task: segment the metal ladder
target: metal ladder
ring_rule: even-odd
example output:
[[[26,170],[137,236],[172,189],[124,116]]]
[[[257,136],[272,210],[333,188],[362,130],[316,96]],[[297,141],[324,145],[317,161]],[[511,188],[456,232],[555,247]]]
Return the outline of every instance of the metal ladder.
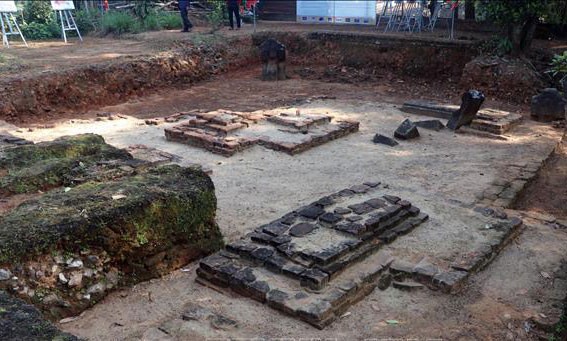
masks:
[[[62,33],[65,43],[67,43],[67,38],[66,31],[76,31],[77,35],[81,42],[83,41],[82,37],[77,26],[74,18],[69,10],[58,10],[59,18],[61,22],[61,25]]]
[[[2,40],[3,46],[10,48],[8,37],[10,35],[19,35],[27,48],[28,45],[12,13],[8,13],[2,12],[4,13],[0,13],[0,25],[2,36]]]

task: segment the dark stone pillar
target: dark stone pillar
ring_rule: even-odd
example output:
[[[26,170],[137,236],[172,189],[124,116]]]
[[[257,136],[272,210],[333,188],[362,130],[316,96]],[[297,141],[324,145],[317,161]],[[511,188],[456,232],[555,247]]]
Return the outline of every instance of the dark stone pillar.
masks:
[[[451,118],[447,124],[447,127],[452,130],[456,130],[462,126],[470,124],[475,117],[481,106],[484,101],[485,97],[483,93],[479,91],[475,90],[470,90],[462,95],[462,102],[460,108],[454,112]]]
[[[261,60],[263,65],[262,70],[262,80],[269,81],[282,80],[286,80],[286,52],[285,45],[272,38],[265,40],[260,46]]]

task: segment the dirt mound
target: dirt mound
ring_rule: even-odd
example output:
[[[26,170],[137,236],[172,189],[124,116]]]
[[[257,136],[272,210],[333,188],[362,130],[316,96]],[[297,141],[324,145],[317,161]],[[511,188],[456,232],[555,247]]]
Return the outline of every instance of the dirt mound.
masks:
[[[527,63],[519,59],[506,59],[498,57],[489,57],[483,56],[474,59],[466,64],[463,70],[460,83],[464,87],[481,90],[487,95],[497,97],[513,103],[529,103],[531,97],[537,93],[537,90],[544,86],[543,82],[535,70]]]
[[[0,84],[0,118],[12,122],[27,122],[35,120],[39,115],[57,118],[57,112],[67,110],[83,110],[96,105],[106,105],[118,103],[134,96],[138,96],[157,89],[181,83],[189,84],[206,79],[216,74],[228,71],[232,67],[241,65],[249,60],[246,50],[239,47],[251,44],[247,39],[234,41],[228,41],[216,43],[210,46],[206,44],[176,47],[174,51],[151,57],[140,57],[134,60],[96,64],[63,71],[46,73],[19,79],[9,78]],[[230,48],[231,43],[238,48]]]

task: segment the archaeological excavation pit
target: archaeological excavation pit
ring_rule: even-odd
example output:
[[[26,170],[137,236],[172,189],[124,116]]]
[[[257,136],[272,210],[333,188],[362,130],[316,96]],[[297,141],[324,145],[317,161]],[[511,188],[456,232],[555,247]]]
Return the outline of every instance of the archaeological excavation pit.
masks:
[[[457,339],[463,335],[497,339],[512,330],[520,339],[526,335],[525,322],[534,330],[549,328],[560,318],[566,283],[562,274],[565,248],[564,218],[515,209],[516,201],[536,185],[542,167],[563,137],[563,131],[529,119],[522,107],[490,89],[460,84],[466,64],[476,57],[475,40],[453,41],[318,30],[311,32],[260,32],[251,36],[223,37],[209,44],[165,40],[168,50],[74,67],[38,71],[23,69],[24,78],[12,73],[0,89],[2,122],[1,235],[0,276],[10,273],[0,284],[10,296],[0,296],[1,309],[9,301],[13,317],[19,299],[33,305],[58,328],[49,334],[68,333],[84,339],[202,339],[301,337],[331,339],[386,338]],[[473,88],[483,91],[487,98],[471,123],[457,130],[445,128],[465,93]],[[259,46],[270,37],[286,45],[286,65],[276,65],[275,81],[263,80]],[[395,138],[394,133],[406,119],[417,126],[420,136],[407,140]],[[377,134],[397,142],[392,146],[372,142]],[[16,236],[12,233],[23,219],[29,228]],[[143,39],[132,43],[136,48],[151,43]],[[34,148],[55,150],[42,156]],[[503,331],[500,318],[507,320]]]

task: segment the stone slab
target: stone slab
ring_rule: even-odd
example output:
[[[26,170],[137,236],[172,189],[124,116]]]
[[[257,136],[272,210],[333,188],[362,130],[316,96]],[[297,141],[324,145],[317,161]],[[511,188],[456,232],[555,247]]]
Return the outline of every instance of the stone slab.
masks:
[[[470,123],[470,128],[473,129],[499,135],[505,134],[508,131],[522,120],[522,116],[518,114],[488,108],[479,110],[476,118]],[[416,100],[405,102],[400,110],[408,113],[427,116],[449,120],[453,112],[459,109],[459,106],[438,103],[429,101]]]

